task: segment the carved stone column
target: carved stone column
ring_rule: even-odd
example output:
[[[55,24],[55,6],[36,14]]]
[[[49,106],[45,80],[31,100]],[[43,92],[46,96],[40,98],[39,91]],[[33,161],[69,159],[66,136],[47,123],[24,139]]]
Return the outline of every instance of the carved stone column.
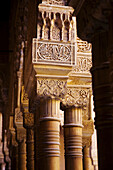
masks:
[[[59,117],[60,111],[59,113],[60,105],[60,100],[59,100],[55,98],[48,98],[44,100],[41,100],[40,103],[40,132],[39,137],[40,135],[40,139],[39,146],[40,144],[39,157],[39,170],[59,170],[60,168],[60,121]]]
[[[71,108],[66,108],[64,111],[64,129],[65,145],[65,164],[66,170],[81,170],[83,169],[82,162],[82,109],[78,107],[69,107]]]
[[[25,170],[26,170],[26,131],[24,127],[23,126],[23,114],[20,110],[20,108],[16,108],[15,111],[15,118],[16,132],[17,136],[18,148],[18,169]]]
[[[18,144],[16,140],[16,134],[14,126],[14,116],[10,116],[9,128],[9,132],[8,132],[10,136],[8,138],[8,143],[10,147],[9,149],[10,149],[11,164],[11,170],[18,170]]]
[[[27,139],[26,137],[27,151],[27,170],[34,170],[34,128],[33,130],[34,124],[34,114],[30,113],[25,113],[24,116],[24,125],[26,129],[26,133]]]
[[[25,170],[26,170],[26,141],[24,138],[23,140],[18,142],[18,169]]]
[[[7,130],[5,130],[4,133],[4,155],[6,164],[6,168],[9,170],[11,170],[11,161],[9,153],[9,150],[7,142],[8,141],[7,138]]]
[[[24,112],[24,126],[26,129],[26,136],[27,152],[27,170],[34,170],[34,115],[33,113],[29,113],[29,101],[27,93],[25,93],[24,86],[22,86],[22,90],[21,101]]]
[[[12,151],[11,164],[11,170],[18,170],[18,146],[16,145],[17,146],[13,146]]]

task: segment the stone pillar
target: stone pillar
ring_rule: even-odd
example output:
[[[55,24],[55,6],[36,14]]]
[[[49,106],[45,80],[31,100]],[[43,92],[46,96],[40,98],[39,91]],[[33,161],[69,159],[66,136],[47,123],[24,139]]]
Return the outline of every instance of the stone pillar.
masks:
[[[14,126],[14,116],[10,115],[9,128],[8,134],[9,133],[8,139],[8,143],[10,151],[11,165],[11,170],[18,170],[18,144],[16,138],[16,134]]]
[[[27,170],[34,170],[34,127],[33,129],[34,125],[34,114],[30,113],[24,113],[24,126],[26,129],[26,137],[27,151]]]
[[[91,160],[90,147],[86,147],[88,146],[84,147],[83,152],[83,160],[84,170],[94,170],[94,168],[92,164]]]
[[[11,164],[11,170],[18,170],[18,146],[13,146],[12,151]]]
[[[27,170],[34,170],[34,130],[30,128],[28,128],[27,131],[27,142],[26,140],[27,148]]]
[[[60,131],[60,123],[59,116],[60,102],[58,99],[52,98],[47,98],[49,99],[42,100],[40,103],[40,135],[39,133],[40,138],[39,147],[40,147],[39,154],[39,170],[59,170],[60,168]]]
[[[24,112],[23,116],[23,120],[24,120],[23,124],[26,129],[26,136],[27,152],[27,170],[34,170],[34,115],[33,113],[29,113],[29,101],[27,93],[25,93],[25,90],[23,85],[22,88],[22,94],[21,101]]]
[[[101,33],[95,34],[92,45],[93,59],[93,66],[91,70],[92,75],[94,100],[95,112],[96,116],[95,119],[95,123],[97,131],[97,135],[98,155],[98,160],[99,170],[105,170],[107,169],[112,170],[113,168],[113,160],[112,162],[113,154],[113,141],[111,140],[113,137],[113,104],[111,87],[110,78],[110,65],[107,54],[108,42],[108,34],[107,32],[103,32]]]
[[[4,154],[6,165],[6,169],[11,170],[11,162],[9,150],[7,142],[8,141],[7,136],[7,130],[5,130],[4,133]]]
[[[81,108],[71,107],[70,108],[66,108],[64,111],[64,129],[65,145],[65,164],[66,170],[81,170],[83,169],[82,162],[82,110]]]
[[[18,169],[21,170],[19,169],[23,170],[26,170],[26,141],[24,138],[23,140],[18,142]]]

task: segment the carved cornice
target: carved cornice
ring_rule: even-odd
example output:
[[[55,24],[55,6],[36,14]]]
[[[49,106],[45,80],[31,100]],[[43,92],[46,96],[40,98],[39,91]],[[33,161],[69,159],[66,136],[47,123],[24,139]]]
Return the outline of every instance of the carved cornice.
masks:
[[[66,80],[58,79],[53,79],[47,78],[49,79],[45,78],[40,78],[38,79],[37,80],[37,95],[40,97],[46,97],[44,98],[49,97],[53,97],[64,98],[65,94],[66,96],[67,88],[67,82]]]

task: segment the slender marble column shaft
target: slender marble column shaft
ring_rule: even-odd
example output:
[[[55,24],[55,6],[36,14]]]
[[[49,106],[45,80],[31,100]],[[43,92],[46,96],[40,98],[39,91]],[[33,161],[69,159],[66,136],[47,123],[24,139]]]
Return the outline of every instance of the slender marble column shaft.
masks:
[[[26,170],[26,143],[25,139],[20,142],[18,142],[18,169],[21,170]]]
[[[64,129],[65,145],[65,164],[66,170],[82,170],[82,112],[81,108],[70,107],[72,108],[67,108],[64,112]]]
[[[59,115],[60,101],[56,99],[48,99],[46,100],[41,102],[40,117],[40,132],[39,137],[40,135],[40,139],[39,146],[40,144],[39,155],[40,158],[39,163],[39,170],[59,170],[60,168],[60,146],[59,148],[60,142],[60,128]]]
[[[34,170],[34,130],[31,128],[27,128],[27,138],[26,142],[27,146],[27,170]]]

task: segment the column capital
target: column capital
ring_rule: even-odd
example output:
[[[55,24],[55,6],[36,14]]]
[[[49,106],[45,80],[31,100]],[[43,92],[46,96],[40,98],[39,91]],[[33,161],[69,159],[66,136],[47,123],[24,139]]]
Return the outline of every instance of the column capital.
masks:
[[[25,89],[23,85],[22,87],[21,98],[21,102],[24,112],[29,112],[28,107],[29,109],[29,100],[28,95],[25,91]]]
[[[39,97],[48,98],[48,97],[51,98],[64,98],[65,94],[66,96],[67,90],[67,77],[68,79],[67,75],[64,79],[64,77],[58,77],[58,79],[57,79],[54,77],[37,77],[37,94]]]
[[[34,114],[32,113],[24,113],[24,127],[27,128],[33,128],[34,124]]]
[[[19,127],[23,125],[23,114],[20,109],[19,107],[15,109],[15,117],[14,122],[17,128],[18,127]]]
[[[21,142],[26,139],[26,132],[25,128],[18,128],[16,132],[17,134],[17,141],[20,142]]]
[[[89,86],[84,85],[84,86],[71,85],[69,86],[68,84],[67,89],[67,93],[64,99],[62,99],[62,102],[61,106],[62,110],[65,110],[66,108],[77,107],[77,108],[81,107],[82,109],[82,116],[83,120],[85,120],[89,119],[90,115],[91,114],[89,110],[90,108],[89,109],[90,101],[91,89],[91,85]]]

